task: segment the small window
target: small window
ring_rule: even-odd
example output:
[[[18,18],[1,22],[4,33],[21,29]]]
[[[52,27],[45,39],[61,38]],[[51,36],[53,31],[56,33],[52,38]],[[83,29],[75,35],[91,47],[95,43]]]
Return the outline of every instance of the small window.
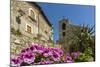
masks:
[[[32,21],[36,21],[36,16],[35,11],[31,8],[29,8],[29,17]]]
[[[30,33],[32,32],[32,28],[28,25],[27,26],[27,32]]]
[[[66,35],[65,31],[64,33],[63,31],[62,36],[65,37]]]
[[[30,13],[31,11],[31,15],[30,16],[34,19],[35,19],[35,15],[33,11],[31,9]]]
[[[62,25],[62,29],[65,30],[66,30],[66,24],[64,22]]]
[[[16,22],[19,24],[21,24],[21,21],[19,16],[16,17]]]

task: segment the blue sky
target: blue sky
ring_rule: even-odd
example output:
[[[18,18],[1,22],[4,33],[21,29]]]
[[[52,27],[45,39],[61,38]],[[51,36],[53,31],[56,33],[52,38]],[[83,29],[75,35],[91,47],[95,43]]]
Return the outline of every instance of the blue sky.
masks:
[[[94,6],[86,5],[79,5],[65,4],[57,4],[43,3],[38,3],[39,5],[42,9],[48,19],[51,23],[52,24],[53,24],[54,35],[53,39],[54,37],[54,41],[58,40],[59,36],[58,33],[59,35],[59,29],[58,24],[60,19],[61,20],[63,18],[68,18],[69,20],[72,24],[81,25],[84,23],[85,24],[89,24],[91,26],[95,25],[95,7]]]

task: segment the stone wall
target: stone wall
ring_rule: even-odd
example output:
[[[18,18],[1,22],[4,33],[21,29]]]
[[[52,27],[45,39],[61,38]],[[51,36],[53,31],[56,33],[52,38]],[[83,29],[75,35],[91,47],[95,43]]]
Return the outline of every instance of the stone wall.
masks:
[[[21,1],[11,0],[11,28],[16,29],[14,30],[19,30],[21,34],[19,35],[15,35],[15,34],[11,32],[11,40],[10,38],[11,44],[11,54],[19,54],[21,50],[22,49],[26,47],[30,46],[30,43],[40,43],[46,45],[44,46],[49,46],[53,44],[51,43],[40,41],[39,42],[38,35],[38,34],[42,34],[42,38],[46,41],[48,41],[51,35],[51,28],[47,23],[47,22],[44,17],[43,17],[41,13],[37,7],[27,2]],[[30,8],[35,12],[35,21],[31,20],[29,16],[29,12]],[[28,33],[26,30],[26,26],[29,25],[32,27],[32,33]],[[20,19],[20,22],[22,23],[18,24],[18,22],[16,21],[16,17],[17,17],[20,16]],[[21,17],[19,13],[19,11],[20,9],[23,13],[23,15],[21,15]]]
[[[49,41],[49,37],[51,37],[51,26],[48,25],[46,19],[45,21],[41,14],[40,13],[39,18],[39,29],[40,29],[39,33],[41,33],[47,41],[48,39]]]
[[[11,37],[11,54],[19,54],[20,50],[26,47],[31,46],[30,43],[34,42],[34,43],[39,41],[37,39],[37,41],[31,38],[24,35],[18,36],[12,34]]]

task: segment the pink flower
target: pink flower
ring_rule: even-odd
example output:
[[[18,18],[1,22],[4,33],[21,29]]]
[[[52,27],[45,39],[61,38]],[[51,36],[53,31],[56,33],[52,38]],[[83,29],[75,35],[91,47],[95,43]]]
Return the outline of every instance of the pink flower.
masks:
[[[11,66],[20,66],[20,65],[22,62],[21,58],[18,56],[11,56]]]
[[[63,52],[62,49],[58,48],[51,48],[51,50],[56,52],[61,56],[63,56]]]
[[[52,55],[52,51],[48,48],[45,48],[43,51],[43,55],[44,57],[48,57]]]
[[[60,61],[61,57],[60,56],[57,52],[54,51],[52,57],[53,60],[56,61]]]
[[[72,63],[73,61],[71,56],[69,55],[71,54],[67,54],[64,59],[64,62],[68,63]]]
[[[31,53],[33,52],[29,49],[31,48],[23,48],[25,49],[21,50],[21,54],[24,54]]]
[[[43,52],[44,47],[40,45],[32,45],[30,48],[31,51],[37,53],[42,54]]]
[[[19,56],[15,56],[11,58],[11,65],[14,66],[20,66],[20,64],[25,62],[26,63],[30,65],[33,64],[51,64],[55,62],[60,62],[62,57],[63,57],[63,53],[62,49],[58,48],[51,48],[45,47],[42,45],[37,44],[33,44],[31,45],[33,46],[22,49],[21,54],[20,52]],[[65,58],[64,62],[72,62],[72,59],[68,54]]]
[[[79,50],[78,52],[72,52],[71,55],[73,58],[77,58],[80,54]]]
[[[33,63],[35,59],[35,55],[30,53],[26,53],[28,54],[24,54],[22,57],[24,62],[28,63],[29,64]]]
[[[54,62],[52,61],[48,61],[50,60],[46,61],[41,61],[36,64],[42,65],[47,64],[52,64]]]
[[[45,60],[46,64],[52,64],[54,62],[52,61],[46,61]]]

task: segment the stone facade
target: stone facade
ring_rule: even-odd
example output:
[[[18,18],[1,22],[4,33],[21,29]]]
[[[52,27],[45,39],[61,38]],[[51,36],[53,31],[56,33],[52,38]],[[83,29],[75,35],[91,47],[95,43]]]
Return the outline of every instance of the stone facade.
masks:
[[[73,30],[78,28],[80,26],[72,24],[71,23],[68,19],[63,19],[59,21],[59,40],[66,39],[67,38],[68,40],[68,36],[72,36],[73,35],[72,32]]]
[[[51,38],[52,40],[52,31],[51,33],[52,27],[50,23],[39,6],[35,3],[22,1],[11,0],[11,53],[14,54],[12,53],[18,54],[22,48],[29,46],[29,45],[26,44],[31,43],[36,43],[34,42],[38,43],[42,43],[42,41],[45,41],[47,43]]]
[[[69,21],[67,19],[63,19],[59,21],[59,41],[58,41],[60,45],[61,45],[64,50],[68,51],[68,47],[67,40],[66,41],[67,35],[65,34],[69,33],[67,31],[67,25],[69,25]],[[65,46],[66,44],[67,48]]]
[[[68,29],[67,28],[68,24],[69,26],[69,21],[67,19],[63,19],[59,21],[59,39],[62,39],[67,37],[67,35],[66,34]]]
[[[73,38],[74,34],[73,33],[74,29],[75,31],[78,27],[79,29],[79,26],[71,24],[71,22],[67,19],[63,18],[65,19],[60,20],[59,23],[59,41],[58,41],[60,45],[61,45],[65,52],[69,52],[70,45],[73,44],[73,40],[70,38]]]

